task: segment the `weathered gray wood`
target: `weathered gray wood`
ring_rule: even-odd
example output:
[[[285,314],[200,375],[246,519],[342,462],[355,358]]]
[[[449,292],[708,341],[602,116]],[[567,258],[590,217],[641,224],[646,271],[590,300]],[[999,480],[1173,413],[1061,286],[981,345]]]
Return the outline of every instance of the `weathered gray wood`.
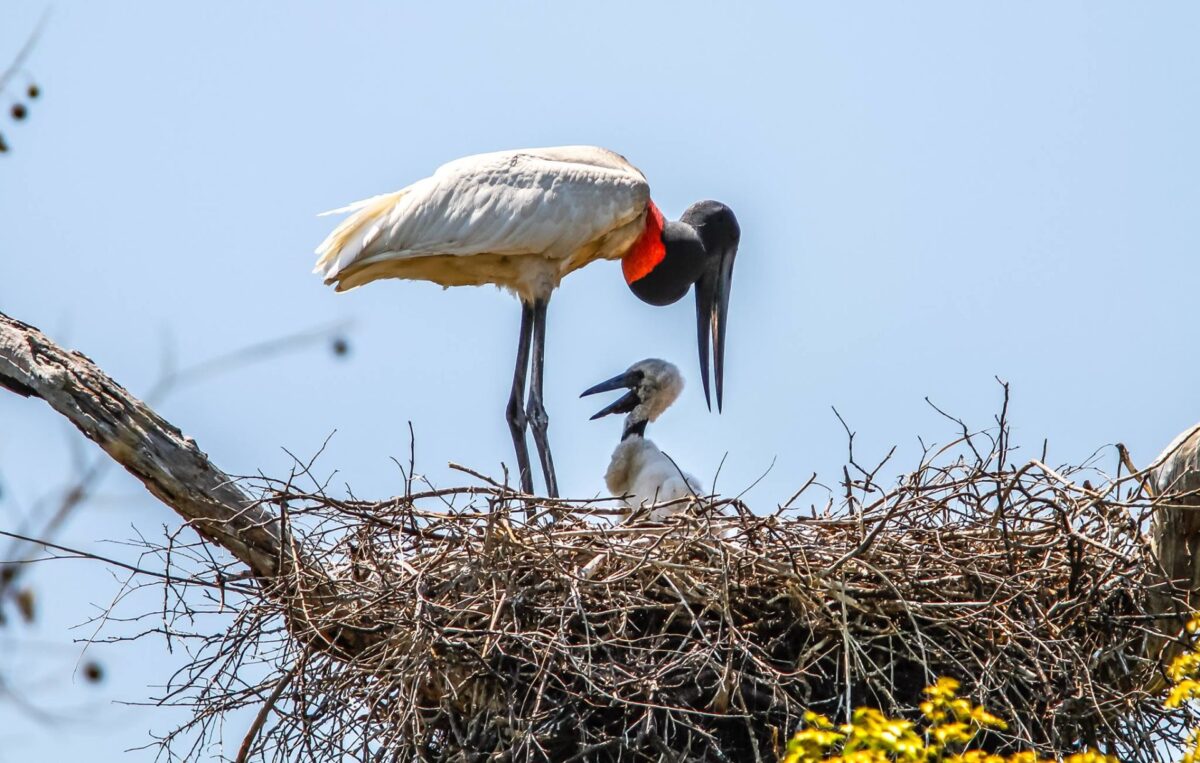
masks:
[[[1151,520],[1150,542],[1171,590],[1165,590],[1152,597],[1157,614],[1161,616],[1159,629],[1165,633],[1180,633],[1190,616],[1200,605],[1200,567],[1197,563],[1197,552],[1200,548],[1200,424],[1182,433],[1169,444],[1156,460],[1152,470],[1152,484],[1159,501]],[[1177,652],[1181,642],[1176,641],[1162,656],[1167,661]],[[1152,653],[1158,652],[1162,646],[1161,641],[1150,646]]]
[[[278,519],[255,503],[229,476],[212,464],[193,441],[106,375],[87,356],[61,348],[33,327],[0,313],[0,385],[18,394],[44,400],[144,484],[151,493],[186,519],[200,534],[227,549],[259,577],[274,577],[281,572],[283,537]]]
[[[259,505],[197,447],[196,443],[111,379],[86,356],[60,347],[35,328],[0,313],[0,385],[22,396],[41,398],[145,485],[150,492],[185,519],[199,534],[226,549],[264,583],[264,591],[284,605],[289,627],[296,638],[309,645],[347,658],[389,636],[389,631],[360,623],[355,596],[346,594],[315,561],[307,558],[276,515]]]

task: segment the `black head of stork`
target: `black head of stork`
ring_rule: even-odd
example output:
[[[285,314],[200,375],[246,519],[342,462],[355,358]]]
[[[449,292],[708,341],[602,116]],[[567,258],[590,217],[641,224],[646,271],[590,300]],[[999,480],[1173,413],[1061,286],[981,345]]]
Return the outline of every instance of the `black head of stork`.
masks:
[[[637,297],[650,304],[660,306],[677,302],[694,284],[695,290],[698,346],[702,383],[707,403],[711,411],[709,369],[711,336],[713,373],[719,412],[723,404],[723,377],[727,316],[733,268],[740,238],[740,229],[733,211],[721,202],[706,200],[691,205],[677,221],[664,221],[660,212],[652,203],[649,208],[646,232],[622,262],[627,284]]]

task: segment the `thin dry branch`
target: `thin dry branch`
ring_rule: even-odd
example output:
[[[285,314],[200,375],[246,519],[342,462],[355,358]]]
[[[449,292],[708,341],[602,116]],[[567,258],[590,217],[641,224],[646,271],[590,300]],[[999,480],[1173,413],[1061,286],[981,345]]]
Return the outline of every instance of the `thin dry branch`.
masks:
[[[26,39],[22,46],[9,64],[0,74],[0,93],[3,93],[10,83],[22,70],[41,37],[50,14],[48,9],[42,15],[32,31]]]
[[[26,68],[27,61],[39,41],[49,15],[49,9],[41,17],[35,27],[8,66],[0,72],[0,97],[10,97],[15,95],[8,90],[15,79],[22,74],[28,79],[20,98],[16,99],[9,110],[9,114],[14,122],[23,121],[27,117],[29,110],[26,99],[32,100],[40,97],[40,89],[33,81]],[[0,155],[9,151],[9,146],[3,135],[0,133]]]

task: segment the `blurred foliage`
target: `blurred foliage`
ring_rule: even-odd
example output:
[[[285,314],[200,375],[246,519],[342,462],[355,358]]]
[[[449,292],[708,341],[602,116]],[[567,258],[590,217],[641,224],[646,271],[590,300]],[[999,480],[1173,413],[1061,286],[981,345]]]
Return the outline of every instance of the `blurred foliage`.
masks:
[[[1200,649],[1197,645],[1195,637],[1200,630],[1200,614],[1195,614],[1187,625],[1187,631],[1193,638],[1191,649],[1182,653],[1175,658],[1168,670],[1168,677],[1171,682],[1171,689],[1165,702],[1167,708],[1182,708],[1188,703],[1200,698]],[[1200,763],[1200,728],[1192,728],[1187,745],[1181,759],[1182,763]]]
[[[1041,763],[1047,761],[1030,751],[1004,756],[967,748],[980,732],[987,729],[1004,730],[1006,723],[985,709],[958,696],[959,684],[955,679],[943,677],[925,690],[926,700],[920,704],[921,721],[917,722],[888,718],[878,710],[863,707],[855,710],[849,723],[835,726],[826,716],[806,712],[801,728],[789,742],[783,763]],[[1062,759],[1064,763],[1119,763],[1113,757],[1090,751],[1070,755]]]
[[[980,732],[988,729],[1005,730],[1006,722],[958,695],[959,681],[944,677],[925,689],[926,700],[920,704],[921,720],[917,722],[889,718],[878,710],[863,707],[855,710],[849,723],[835,725],[827,717],[811,712],[805,714],[801,727],[789,743],[782,763],[1056,763],[1031,752],[1020,752],[1003,756],[968,747]],[[1172,687],[1163,703],[1170,709],[1179,709],[1200,698],[1200,650],[1195,637],[1200,631],[1200,613],[1187,623],[1187,631],[1193,638],[1191,648],[1174,658],[1167,672]],[[1120,763],[1115,757],[1092,751],[1070,754],[1059,759],[1063,763]],[[1200,763],[1200,727],[1190,733],[1188,743],[1180,759],[1181,763]]]

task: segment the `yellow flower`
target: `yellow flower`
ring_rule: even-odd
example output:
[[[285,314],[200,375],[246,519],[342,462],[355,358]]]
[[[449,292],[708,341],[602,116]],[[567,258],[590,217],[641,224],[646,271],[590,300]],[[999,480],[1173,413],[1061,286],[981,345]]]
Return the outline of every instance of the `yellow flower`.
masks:
[[[790,740],[783,763],[1120,763],[1115,758],[1091,750],[1056,760],[1040,758],[1036,753],[1028,751],[1002,756],[978,750],[953,751],[965,746],[984,728],[1004,729],[1007,725],[999,717],[957,695],[960,684],[952,678],[940,678],[924,691],[928,698],[919,705],[925,719],[921,727],[909,721],[890,718],[877,709],[862,707],[854,710],[848,723],[836,727],[826,716],[805,712],[801,727]],[[1179,703],[1200,695],[1200,676],[1178,684],[1172,695],[1179,694]],[[1193,736],[1190,749],[1180,763],[1200,763],[1200,737]],[[1194,621],[1200,633],[1200,616]]]
[[[941,702],[936,703],[932,701],[927,700],[920,703],[919,707],[923,715],[929,720],[935,722],[941,722],[947,718],[947,714],[943,707]]]
[[[1076,753],[1069,756],[1064,759],[1063,763],[1120,763],[1114,756],[1105,755],[1093,750],[1089,750],[1082,753]]]
[[[1197,677],[1197,672],[1200,671],[1200,653],[1192,652],[1188,652],[1180,655],[1174,659],[1168,670],[1168,675],[1172,682],[1178,682],[1188,678],[1192,678]]]
[[[985,728],[994,728],[1002,730],[1007,729],[1007,724],[1000,718],[990,713],[983,706],[977,706],[971,709],[970,719],[979,726]]]
[[[1200,613],[1195,613],[1191,618],[1187,624],[1186,628],[1189,633],[1195,634],[1200,631]]]
[[[1200,682],[1193,679],[1184,679],[1175,683],[1164,703],[1166,707],[1171,709],[1178,708],[1184,703],[1200,696]]]
[[[944,746],[950,744],[965,744],[971,741],[976,732],[967,725],[969,724],[959,722],[940,725],[932,729],[934,737],[940,745]]]
[[[818,729],[831,730],[834,728],[833,724],[826,716],[809,711],[805,711],[803,718],[804,724]]]
[[[934,685],[925,688],[924,693],[934,699],[951,699],[955,697],[960,686],[958,681],[949,677],[939,677]]]
[[[980,750],[969,750],[962,753],[951,756],[946,759],[947,763],[1008,763],[1007,759],[1001,756],[984,752]]]

